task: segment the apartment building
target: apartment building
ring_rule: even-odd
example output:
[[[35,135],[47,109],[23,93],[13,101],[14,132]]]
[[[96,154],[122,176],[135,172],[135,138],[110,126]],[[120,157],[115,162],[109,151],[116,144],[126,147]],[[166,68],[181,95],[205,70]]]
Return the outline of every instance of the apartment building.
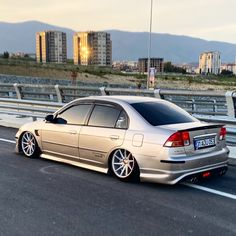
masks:
[[[163,73],[164,69],[164,59],[162,58],[150,58],[150,68],[155,68],[157,73]],[[147,74],[148,62],[148,58],[139,58],[138,63],[138,69],[140,73],[144,73],[146,72]]]
[[[109,66],[111,66],[112,62],[112,44],[110,36],[110,34],[105,32],[96,32],[90,31],[92,32],[79,32],[74,34],[73,39],[73,52],[74,64],[87,65]]]
[[[67,59],[67,54],[66,37],[66,33],[58,31],[45,31],[41,32],[37,32],[36,35],[36,58],[37,62],[48,63],[46,62],[59,63],[65,63]]]
[[[220,52],[216,51],[212,51],[208,52],[204,52],[200,54],[199,59],[199,73],[202,74],[220,74],[221,62]]]

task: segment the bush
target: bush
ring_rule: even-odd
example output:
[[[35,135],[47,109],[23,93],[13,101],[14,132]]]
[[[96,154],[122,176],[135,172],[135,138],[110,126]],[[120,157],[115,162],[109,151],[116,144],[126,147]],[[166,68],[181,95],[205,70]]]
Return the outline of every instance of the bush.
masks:
[[[229,76],[233,75],[233,72],[232,71],[226,70],[225,69],[221,71],[221,75],[225,76]]]

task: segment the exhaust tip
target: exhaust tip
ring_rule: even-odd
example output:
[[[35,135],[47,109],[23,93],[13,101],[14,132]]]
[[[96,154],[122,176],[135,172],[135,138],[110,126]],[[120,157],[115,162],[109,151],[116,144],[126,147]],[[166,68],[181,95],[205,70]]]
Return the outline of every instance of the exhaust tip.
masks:
[[[223,169],[219,172],[220,177],[221,176],[222,176],[226,174],[227,170],[227,168],[225,168]]]
[[[190,177],[190,182],[193,183],[197,183],[199,180],[196,176],[191,178]]]

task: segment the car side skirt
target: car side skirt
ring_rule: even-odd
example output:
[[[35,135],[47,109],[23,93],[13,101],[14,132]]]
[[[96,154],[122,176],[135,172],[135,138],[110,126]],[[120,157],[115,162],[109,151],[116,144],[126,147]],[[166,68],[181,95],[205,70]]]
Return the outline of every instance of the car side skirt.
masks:
[[[108,173],[108,168],[105,168],[97,166],[91,165],[77,161],[69,160],[71,159],[66,159],[51,155],[47,154],[41,154],[40,157],[42,158],[51,160],[63,163],[71,164],[71,165],[83,168],[88,169],[95,171],[97,171],[103,173]]]

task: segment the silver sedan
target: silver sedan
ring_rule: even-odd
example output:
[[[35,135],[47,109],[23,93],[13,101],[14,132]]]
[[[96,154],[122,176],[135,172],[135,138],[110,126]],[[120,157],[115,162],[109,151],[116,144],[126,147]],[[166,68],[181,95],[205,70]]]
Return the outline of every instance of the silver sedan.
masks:
[[[169,184],[174,184],[186,178],[196,179],[208,177],[215,174],[223,175],[226,171],[229,151],[225,144],[226,129],[221,125],[212,124],[201,122],[174,104],[160,99],[131,96],[97,96],[74,100],[63,107],[53,114],[46,116],[45,121],[38,121],[23,125],[16,134],[16,151],[22,153],[28,157],[40,157],[70,164],[106,173],[111,173],[122,180],[135,180],[148,181]]]

